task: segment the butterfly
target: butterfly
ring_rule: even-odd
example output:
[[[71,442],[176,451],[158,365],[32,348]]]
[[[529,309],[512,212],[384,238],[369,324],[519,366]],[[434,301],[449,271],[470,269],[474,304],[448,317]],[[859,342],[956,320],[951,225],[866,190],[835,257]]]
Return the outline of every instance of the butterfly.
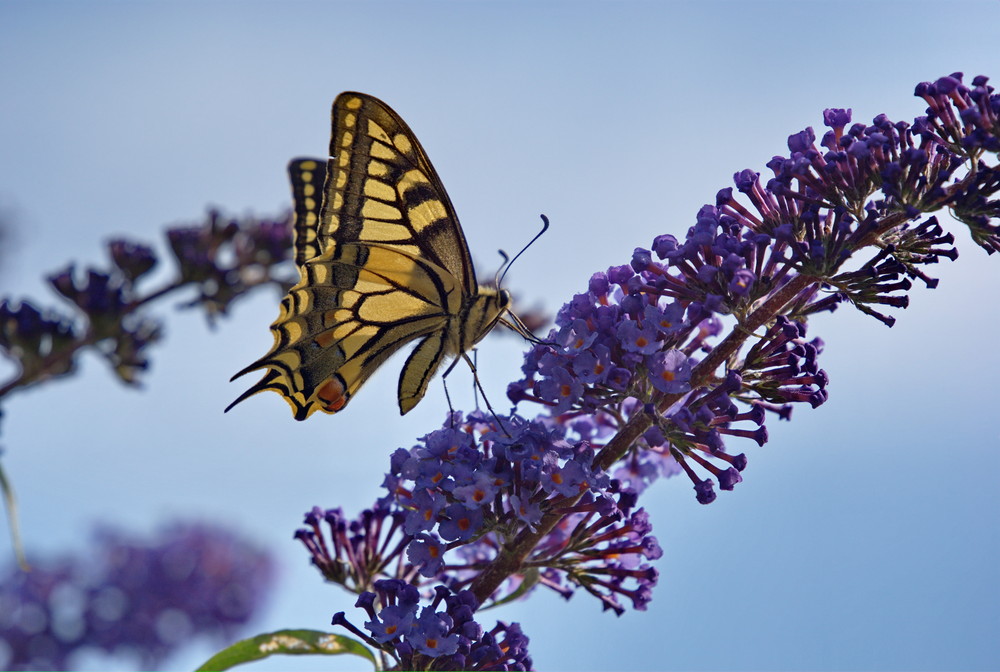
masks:
[[[225,411],[258,392],[274,389],[288,402],[297,420],[304,420],[317,410],[333,413],[343,410],[358,390],[387,359],[407,344],[418,342],[404,364],[398,382],[399,413],[406,414],[424,397],[430,380],[448,356],[468,358],[466,353],[500,322],[508,312],[512,301],[508,291],[479,285],[469,250],[451,201],[419,141],[401,117],[380,99],[362,93],[344,92],[333,102],[330,159],[294,159],[289,166],[294,204],[295,260],[301,277],[281,302],[280,314],[271,327],[275,343],[268,353],[232,377],[264,369],[264,377],[236,399]]]

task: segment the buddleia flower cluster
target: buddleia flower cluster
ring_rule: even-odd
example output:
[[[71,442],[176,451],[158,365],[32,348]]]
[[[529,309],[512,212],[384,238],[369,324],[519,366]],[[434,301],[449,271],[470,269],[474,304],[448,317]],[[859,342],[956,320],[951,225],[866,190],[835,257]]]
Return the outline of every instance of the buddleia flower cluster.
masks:
[[[632,491],[619,491],[606,474],[592,467],[593,453],[586,442],[568,443],[563,437],[565,429],[512,415],[496,418],[477,411],[464,417],[453,413],[447,427],[428,434],[414,448],[395,451],[385,484],[388,494],[354,521],[347,521],[339,509],[309,512],[297,535],[326,579],[360,594],[359,605],[368,610],[367,634],[404,669],[411,669],[410,646],[417,654],[434,659],[434,669],[499,669],[494,667],[470,667],[469,655],[488,640],[473,638],[467,651],[455,627],[444,628],[430,606],[416,614],[420,593],[429,598],[447,591],[473,603],[467,622],[481,601],[469,589],[483,567],[522,532],[535,529],[545,513],[556,513],[563,520],[535,546],[518,574],[488,597],[491,604],[524,596],[537,586],[549,587],[568,599],[579,588],[599,597],[604,608],[623,614],[622,598],[638,609],[646,608],[659,573],[647,563],[662,554],[644,509],[635,510],[636,496]],[[423,630],[418,637],[410,627],[426,626],[439,633],[434,646],[428,644]],[[333,622],[357,629],[342,613]],[[391,603],[384,599],[385,586],[394,586]],[[498,623],[494,628],[503,628],[509,638],[514,625]],[[445,565],[445,558],[455,548],[453,561]],[[526,648],[527,639],[518,629],[518,636]]]
[[[267,554],[231,533],[215,526],[176,523],[151,540],[139,540],[112,528],[99,529],[89,552],[53,560],[36,560],[29,572],[15,566],[4,572],[0,584],[0,670],[72,669],[81,664],[82,656],[97,653],[127,659],[142,669],[154,669],[180,647],[196,637],[231,638],[258,610],[271,587],[274,565]]]
[[[346,619],[344,612],[335,613],[332,623],[348,629],[376,648],[391,652],[400,669],[475,670],[531,670],[532,661],[527,650],[528,640],[517,624],[498,623],[487,632],[472,618],[480,603],[468,590],[454,592],[443,586],[437,587],[429,604],[419,608],[420,594],[415,587],[399,580],[385,579],[375,583],[373,592],[365,592],[359,598],[355,606],[364,610],[370,620],[363,625],[370,634],[363,632]]]
[[[14,363],[18,372],[0,387],[0,400],[13,391],[74,373],[78,353],[89,348],[100,354],[120,381],[135,386],[149,366],[148,348],[162,338],[162,323],[148,314],[149,303],[178,291],[193,288],[196,294],[185,306],[203,308],[210,320],[227,311],[232,302],[257,287],[268,285],[286,286],[292,280],[285,263],[290,258],[291,238],[290,218],[227,220],[213,210],[200,225],[167,229],[167,237],[176,267],[175,277],[156,289],[146,289],[159,261],[153,247],[123,238],[113,239],[106,244],[110,263],[103,268],[89,268],[81,273],[73,263],[48,276],[48,282],[70,309],[40,308],[35,301],[0,298],[0,351]]]
[[[744,169],[698,213],[683,239],[664,233],[634,252],[630,262],[593,274],[587,287],[559,310],[553,330],[526,353],[521,377],[507,388],[518,413],[453,415],[411,449],[393,452],[378,518],[392,521],[393,541],[354,536],[353,555],[342,540],[339,567],[352,566],[352,557],[379,558],[380,570],[345,572],[366,581],[331,579],[361,594],[357,606],[365,612],[364,631],[339,612],[334,621],[382,651],[394,669],[523,669],[498,659],[492,667],[472,667],[456,623],[468,623],[437,607],[463,598],[470,609],[523,597],[541,585],[568,597],[583,588],[616,613],[647,606],[658,577],[649,563],[662,555],[647,513],[636,505],[642,492],[659,478],[685,473],[702,505],[741,482],[750,457],[731,448],[765,444],[768,438],[767,418],[788,420],[796,403],[817,407],[827,401],[829,377],[819,364],[824,341],[809,334],[809,317],[851,306],[891,327],[894,310],[906,308],[914,281],[933,289],[929,265],[958,258],[953,238],[932,213],[946,209],[971,229],[973,240],[989,254],[1000,249],[1000,177],[995,156],[1000,150],[1000,99],[982,76],[966,87],[957,73],[916,87],[929,109],[911,124],[877,116],[871,124],[853,123],[850,109],[827,109],[821,138],[810,128],[789,137],[787,154],[769,161],[770,178]],[[369,554],[374,548],[391,549],[392,563]],[[523,411],[533,405],[543,411],[533,419]]]
[[[637,248],[630,263],[592,276],[587,292],[578,295],[559,312],[553,332],[527,355],[522,378],[507,390],[512,401],[540,403],[561,423],[584,416],[619,433],[599,461],[605,465],[624,459],[638,481],[655,477],[669,467],[652,468],[658,457],[673,459],[693,482],[700,503],[714,501],[713,481],[726,491],[739,482],[748,458],[726,452],[726,442],[747,438],[761,446],[769,438],[763,421],[770,415],[787,419],[792,403],[822,404],[826,399],[827,374],[816,364],[824,343],[806,337],[808,316],[848,304],[890,326],[896,319],[884,311],[907,306],[913,280],[936,287],[925,266],[957,257],[952,234],[944,232],[936,217],[923,214],[949,206],[973,231],[973,238],[989,253],[998,248],[996,175],[983,159],[996,151],[997,98],[981,76],[967,89],[958,74],[918,87],[917,94],[929,102],[928,114],[909,124],[877,116],[870,125],[851,123],[851,110],[831,109],[823,114],[828,130],[819,141],[811,128],[789,137],[789,154],[767,163],[774,176],[766,181],[749,169],[734,175],[737,197],[731,187],[719,191],[714,205],[703,206],[683,242],[668,234],[656,237],[649,249]],[[725,324],[729,335],[718,342]]]

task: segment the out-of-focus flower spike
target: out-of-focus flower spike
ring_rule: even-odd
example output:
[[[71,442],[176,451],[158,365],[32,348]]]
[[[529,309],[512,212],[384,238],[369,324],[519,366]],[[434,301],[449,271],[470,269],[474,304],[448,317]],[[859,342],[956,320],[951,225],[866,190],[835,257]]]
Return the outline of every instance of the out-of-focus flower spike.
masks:
[[[109,252],[113,262],[130,283],[134,283],[142,276],[149,272],[155,265],[157,260],[151,248],[147,246],[124,239],[115,239],[108,242]]]

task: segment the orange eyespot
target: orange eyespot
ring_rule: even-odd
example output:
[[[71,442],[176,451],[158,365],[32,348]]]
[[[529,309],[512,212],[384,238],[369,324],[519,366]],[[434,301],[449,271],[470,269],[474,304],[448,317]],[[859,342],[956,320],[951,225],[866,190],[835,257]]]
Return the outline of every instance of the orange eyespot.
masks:
[[[318,389],[317,396],[324,405],[325,409],[331,412],[336,412],[341,410],[347,403],[347,399],[344,395],[344,388],[342,384],[334,378],[330,378]]]

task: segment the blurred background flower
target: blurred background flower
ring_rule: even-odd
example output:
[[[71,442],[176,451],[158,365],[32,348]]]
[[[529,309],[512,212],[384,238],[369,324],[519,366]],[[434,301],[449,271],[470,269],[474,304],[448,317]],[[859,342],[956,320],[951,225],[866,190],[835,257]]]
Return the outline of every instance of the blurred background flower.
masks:
[[[34,560],[28,572],[13,565],[0,575],[0,670],[69,670],[80,664],[84,655],[110,655],[136,669],[154,669],[162,665],[172,653],[195,639],[209,638],[216,647],[231,643],[266,602],[273,582],[273,563],[269,555],[235,534],[215,525],[176,522],[147,540],[110,527],[96,529],[90,547],[83,553]]]

